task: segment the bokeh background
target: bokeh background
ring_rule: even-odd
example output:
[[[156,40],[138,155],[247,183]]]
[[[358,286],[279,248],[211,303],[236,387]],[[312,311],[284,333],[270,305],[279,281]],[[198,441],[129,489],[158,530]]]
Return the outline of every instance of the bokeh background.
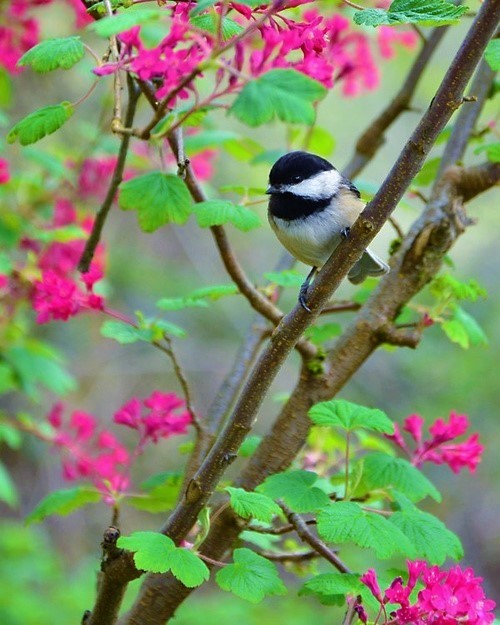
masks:
[[[492,599],[500,599],[500,500],[497,487],[500,479],[498,409],[499,398],[498,349],[500,334],[498,191],[491,190],[469,206],[470,216],[477,220],[451,252],[457,279],[476,278],[488,291],[489,297],[465,308],[477,318],[489,338],[489,346],[464,350],[449,342],[438,327],[428,328],[419,349],[379,350],[342,391],[342,398],[382,408],[397,421],[416,411],[430,421],[454,411],[467,414],[487,451],[475,475],[455,475],[441,466],[425,470],[445,496],[442,505],[428,507],[462,538],[466,554],[464,562],[485,578],[485,590]],[[50,490],[64,487],[58,459],[40,442],[26,437],[21,454],[2,448],[2,458],[11,470],[22,497],[18,511],[1,506],[0,549],[0,622],[4,625],[65,624],[79,622],[82,612],[92,604],[102,531],[110,521],[110,512],[103,503],[67,517],[51,518],[39,526],[24,527],[23,519]],[[149,236],[139,231],[135,214],[114,209],[105,228],[105,238],[109,253],[109,270],[105,284],[112,307],[131,314],[138,309],[152,314],[158,298],[181,296],[198,287],[228,282],[209,231],[200,230],[192,220],[184,227],[166,227]],[[89,411],[110,425],[113,412],[133,395],[145,396],[155,389],[181,392],[168,360],[147,344],[121,345],[100,336],[101,319],[90,315],[40,327],[37,332],[61,348],[79,388],[63,400],[69,408]],[[218,301],[208,308],[171,313],[168,318],[186,328],[189,337],[176,341],[177,352],[189,378],[196,408],[203,414],[228,371],[253,314],[243,298],[233,297]],[[180,608],[174,621],[180,625],[241,623],[247,625],[277,618],[292,625],[313,618],[318,623],[334,623],[339,614],[309,598],[296,598],[297,582],[287,597],[267,600],[255,607],[207,585]],[[339,169],[348,162],[358,135],[398,89],[416,52],[403,50],[393,60],[380,62],[382,80],[379,89],[348,100],[335,87],[319,108],[319,124],[333,135],[336,144],[329,157]],[[413,102],[413,110],[402,116],[387,133],[387,143],[356,181],[364,189],[377,189],[432,96],[467,27],[467,18],[461,26],[450,29],[425,74]],[[85,61],[70,71],[47,76],[26,72],[16,78],[12,105],[7,113],[15,121],[36,107],[63,100],[77,100],[88,86],[90,65]],[[110,117],[109,82],[103,81],[96,94],[82,105],[75,116],[62,130],[36,147],[57,154],[62,144],[74,146],[75,154],[87,151],[100,138],[93,125],[98,118],[105,129]],[[256,209],[262,219],[262,227],[245,235],[228,226],[228,235],[246,271],[257,284],[277,263],[283,252],[265,221],[265,197]],[[241,163],[222,150],[215,158],[213,179],[207,189],[211,197],[217,197],[221,186],[238,184],[265,187],[270,163]],[[264,434],[279,409],[282,397],[292,389],[298,372],[298,358],[292,354],[277,379],[260,412],[254,432]],[[164,441],[140,460],[136,480],[160,470],[178,469],[185,461],[175,441]],[[289,146],[285,129],[273,125],[250,131],[231,118],[219,116],[220,127],[260,142],[268,150],[286,150]],[[59,7],[40,10],[46,36],[66,36],[70,17]],[[123,532],[158,528],[162,518],[132,510],[122,515]],[[9,397],[8,410],[26,410],[43,420],[55,399],[47,394],[36,406],[19,397]],[[407,197],[394,215],[405,229],[417,216],[422,206],[419,199]],[[27,158],[19,147],[9,146],[5,155],[22,168],[37,169],[36,160]],[[383,257],[394,233],[387,225],[372,247]],[[354,550],[347,556],[363,570],[373,563]],[[490,101],[484,110],[481,125],[493,120],[498,112]],[[296,292],[285,292],[281,306],[286,311],[294,304]],[[355,288],[344,283],[337,297],[350,299]],[[104,150],[116,151],[117,139],[108,136],[103,142]],[[479,162],[471,148],[466,163]],[[348,323],[350,315],[336,316],[335,321]],[[308,269],[300,264],[297,268],[305,275]]]

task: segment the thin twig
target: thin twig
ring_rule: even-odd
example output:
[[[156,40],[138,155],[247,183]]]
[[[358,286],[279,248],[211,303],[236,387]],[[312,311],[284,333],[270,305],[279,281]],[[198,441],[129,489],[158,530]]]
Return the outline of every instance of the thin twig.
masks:
[[[326,306],[322,310],[320,315],[324,315],[345,312],[358,311],[362,306],[360,303],[351,301],[341,301],[335,302],[335,301],[330,304]]]
[[[342,573],[350,573],[350,569],[345,564],[321,539],[310,531],[307,525],[299,515],[291,510],[288,506],[281,501],[278,501],[278,504],[281,508],[289,521],[295,528],[299,537],[313,548],[318,554],[322,556]]]
[[[112,205],[119,185],[122,180],[127,155],[130,141],[130,135],[123,135],[121,141],[116,164],[113,173],[106,195],[97,213],[88,239],[78,265],[78,269],[82,273],[88,272],[91,263],[100,240],[103,228]],[[137,106],[137,102],[140,95],[140,91],[136,89],[132,78],[127,74],[128,102],[126,113],[126,124],[131,125],[134,118]]]
[[[280,553],[260,551],[259,554],[269,560],[276,562],[301,562],[308,561],[320,557],[320,554],[314,550],[310,550],[305,552],[300,552]]]
[[[257,526],[253,525],[248,528],[250,532],[251,531],[264,534],[275,535],[281,535],[295,531],[295,526],[291,524],[288,524],[277,527],[269,527]],[[302,521],[307,525],[316,525],[316,519],[310,519]]]

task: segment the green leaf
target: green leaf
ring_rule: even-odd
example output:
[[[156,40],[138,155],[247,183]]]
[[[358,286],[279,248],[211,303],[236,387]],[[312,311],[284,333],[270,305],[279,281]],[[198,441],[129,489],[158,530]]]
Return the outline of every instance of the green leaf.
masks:
[[[109,37],[118,34],[138,25],[157,20],[166,13],[160,9],[137,9],[128,9],[123,12],[110,16],[103,17],[89,25],[87,29],[91,30],[101,37]]]
[[[122,344],[130,344],[139,341],[152,342],[154,339],[153,331],[149,328],[139,328],[120,321],[108,320],[101,325],[101,333],[104,337],[113,339]]]
[[[95,489],[90,487],[79,486],[74,488],[54,491],[45,497],[26,518],[26,523],[28,524],[41,521],[50,515],[56,515],[65,516],[90,503],[98,503],[101,499],[101,493]]]
[[[0,361],[0,395],[15,390],[17,387],[13,369],[9,364]]]
[[[193,207],[193,211],[197,219],[198,225],[203,228],[230,223],[242,231],[248,231],[261,225],[260,219],[257,214],[245,207],[236,205],[226,200],[209,200],[197,203]]]
[[[369,408],[343,400],[338,399],[318,403],[311,408],[308,414],[315,425],[326,426],[339,427],[347,431],[352,431],[359,428],[367,429],[383,433],[392,434],[394,431],[394,425],[383,411]]]
[[[390,488],[402,493],[412,501],[417,502],[428,496],[432,497],[435,501],[441,501],[441,495],[432,483],[426,478],[424,474],[405,459],[396,457],[380,452],[364,456],[363,486],[369,490]]]
[[[494,72],[500,70],[500,39],[496,38],[491,40],[488,44],[486,48],[484,56],[488,64]]]
[[[307,581],[304,585],[299,594],[304,594],[304,589],[315,594],[326,596],[335,595],[360,594],[365,587],[359,580],[359,575],[353,574],[327,573],[320,574]]]
[[[28,145],[36,142],[48,135],[53,133],[59,129],[73,114],[74,110],[70,102],[64,101],[59,104],[45,107],[38,109],[21,120],[11,129],[7,136],[7,143],[14,143],[17,139],[22,146]]]
[[[228,565],[219,570],[216,575],[216,581],[220,588],[230,592],[252,603],[260,603],[266,596],[277,595],[283,595],[287,593],[287,589],[279,577],[276,565],[246,548],[239,548],[234,551],[233,555],[234,563]]]
[[[280,538],[277,536],[262,533],[262,532],[253,531],[251,529],[243,531],[240,535],[240,539],[243,541],[248,542],[256,546],[261,550],[267,551],[271,551],[276,548],[274,543],[279,542]]]
[[[135,496],[127,497],[127,503],[137,509],[144,510],[153,513],[160,512],[172,509],[176,505],[183,479],[182,473],[174,472],[164,472],[151,477],[141,484],[141,490],[147,491],[141,496]]]
[[[158,171],[129,179],[120,185],[119,205],[124,210],[137,210],[140,227],[145,232],[153,232],[167,223],[184,224],[189,217],[192,207],[191,198],[184,182],[177,176],[170,174],[164,174]]]
[[[322,325],[309,327],[304,334],[305,338],[307,338],[316,345],[320,345],[340,335],[342,331],[342,326],[337,323],[328,323]]]
[[[258,493],[248,492],[241,488],[226,487],[226,491],[229,493],[231,506],[236,513],[243,518],[247,519],[252,517],[259,521],[266,523],[270,523],[273,517],[281,513],[280,507],[271,499],[265,495]]]
[[[285,288],[288,287],[299,288],[304,281],[304,276],[299,272],[295,270],[286,270],[279,272],[268,272],[263,275],[269,282]]]
[[[17,506],[19,502],[18,494],[15,485],[10,476],[9,473],[3,463],[0,462],[0,501],[2,501],[10,507],[13,508]]]
[[[462,15],[469,10],[467,6],[457,6],[452,3],[445,0],[394,0],[388,9],[367,9],[354,13],[353,19],[356,24],[361,25],[372,26],[402,24],[419,24],[423,26],[441,26],[456,23]]]
[[[218,0],[197,0],[196,3],[195,7],[190,11],[190,16],[195,16],[201,13],[214,5],[217,1]]]
[[[5,443],[9,447],[14,450],[18,450],[21,446],[22,442],[22,437],[20,431],[8,423],[4,422],[5,423],[0,422],[0,442]]]
[[[390,523],[383,517],[377,514],[363,511],[357,503],[351,502],[337,502],[321,510],[317,519],[318,534],[326,541],[338,544],[349,543],[351,542],[361,547],[373,548],[379,558],[386,559],[395,554],[405,555],[411,558],[415,556],[415,550],[407,538],[394,524]]]
[[[168,559],[170,572],[185,586],[189,588],[197,587],[209,579],[210,573],[208,568],[204,562],[193,552],[185,548],[176,548],[169,554]]]
[[[493,143],[482,145],[473,152],[476,154],[483,152],[487,152],[486,153],[488,160],[495,163],[500,162],[500,142],[495,142],[497,143]],[[499,42],[500,44],[500,40],[493,40]]]
[[[473,317],[462,308],[457,305],[454,307],[453,320],[459,323],[465,331],[467,338],[467,348],[469,345],[476,346],[488,344],[488,338],[474,317]]]
[[[282,499],[295,511],[301,513],[312,512],[326,505],[330,502],[328,495],[322,490],[314,485],[318,480],[317,474],[313,472],[300,470],[294,470],[273,475],[268,477],[256,490],[274,499]]]
[[[209,13],[192,17],[190,21],[192,25],[201,30],[204,30],[214,35],[218,32],[220,16],[214,12]],[[221,31],[222,38],[225,42],[244,30],[242,25],[227,17],[222,18]]]
[[[241,137],[236,133],[230,130],[212,129],[204,129],[199,132],[185,137],[185,148],[187,153],[191,155],[195,154],[207,149],[217,148],[231,141],[240,141]]]
[[[171,311],[181,310],[186,308],[193,307],[208,307],[208,304],[204,300],[187,297],[185,298],[180,297],[178,298],[162,298],[156,302],[156,306],[162,310]]]
[[[276,118],[288,123],[312,124],[315,117],[314,103],[326,95],[326,88],[318,82],[293,69],[274,69],[247,83],[240,92],[230,110],[241,121],[253,127],[272,121]]]
[[[246,437],[241,446],[238,452],[240,456],[245,458],[253,455],[257,448],[260,444],[262,437],[258,435],[251,435]]]
[[[26,66],[30,65],[34,71],[41,73],[49,72],[59,68],[64,69],[69,69],[84,57],[84,47],[79,36],[72,36],[72,37],[48,39],[36,45],[25,53],[19,60],[17,65],[22,66]]]
[[[163,319],[154,319],[148,318],[143,321],[147,325],[144,329],[153,333],[154,340],[162,339],[164,334],[170,335],[175,337],[182,338],[186,336],[186,331],[178,325]]]
[[[436,517],[428,513],[419,510],[408,501],[401,510],[393,513],[389,520],[393,524],[406,535],[410,542],[416,549],[417,557],[427,560],[430,564],[442,565],[448,557],[458,560],[463,557],[463,549],[459,538],[452,532]]]
[[[290,137],[293,144],[297,146],[297,149],[306,149],[311,152],[327,158],[331,155],[335,148],[335,140],[329,131],[316,125],[310,129],[292,128],[290,132]]]
[[[239,292],[235,284],[228,285],[215,285],[206,287],[202,287],[190,293],[187,297],[195,299],[202,298],[206,298],[215,301],[220,299],[223,297],[231,295],[235,295],[239,293]]]
[[[134,561],[138,569],[149,571],[155,573],[164,573],[169,570],[168,557],[175,548],[175,543],[168,537],[158,532],[146,531],[137,531],[128,536],[121,536],[117,542],[117,546],[134,553]]]

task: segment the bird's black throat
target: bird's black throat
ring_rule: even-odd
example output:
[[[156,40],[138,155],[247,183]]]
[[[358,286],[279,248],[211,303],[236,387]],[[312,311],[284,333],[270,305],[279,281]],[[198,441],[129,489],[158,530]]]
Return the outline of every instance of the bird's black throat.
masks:
[[[285,193],[273,194],[270,199],[269,204],[269,210],[272,215],[281,219],[289,221],[300,219],[321,211],[328,207],[335,195],[327,198],[317,199],[298,196],[288,192]]]

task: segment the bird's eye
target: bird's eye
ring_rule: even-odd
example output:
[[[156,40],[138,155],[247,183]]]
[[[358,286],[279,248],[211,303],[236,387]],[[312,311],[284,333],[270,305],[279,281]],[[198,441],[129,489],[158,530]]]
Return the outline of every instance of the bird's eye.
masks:
[[[302,177],[299,175],[295,176],[294,176],[292,180],[294,181],[292,182],[297,182],[297,183],[302,181]]]

